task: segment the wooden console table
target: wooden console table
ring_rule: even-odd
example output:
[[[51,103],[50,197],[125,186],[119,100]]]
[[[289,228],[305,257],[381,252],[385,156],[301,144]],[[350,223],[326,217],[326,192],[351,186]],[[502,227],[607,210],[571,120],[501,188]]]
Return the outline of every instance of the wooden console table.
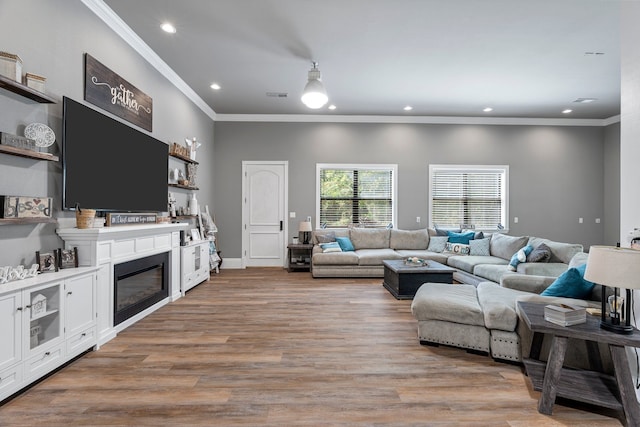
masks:
[[[518,302],[521,314],[526,324],[534,334],[531,349],[530,359],[524,361],[527,373],[532,382],[534,389],[541,392],[538,408],[539,413],[551,415],[556,396],[622,411],[629,426],[640,426],[640,405],[637,400],[626,353],[625,346],[640,347],[640,331],[636,330],[631,334],[625,335],[613,333],[600,328],[599,324],[600,318],[587,315],[587,323],[567,327],[559,326],[544,320],[544,303]],[[595,371],[563,368],[568,338],[584,340],[595,350],[595,343],[604,343],[608,345],[615,371],[614,376]],[[544,333],[553,336],[547,364],[539,360]],[[590,351],[589,359],[593,369],[601,365],[598,351]]]

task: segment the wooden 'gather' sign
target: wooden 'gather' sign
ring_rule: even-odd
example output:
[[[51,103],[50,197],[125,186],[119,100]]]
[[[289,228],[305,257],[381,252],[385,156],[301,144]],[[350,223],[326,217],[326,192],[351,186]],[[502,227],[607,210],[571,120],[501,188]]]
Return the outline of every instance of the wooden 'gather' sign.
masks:
[[[139,126],[144,129],[152,132],[152,98],[141,91],[88,54],[85,54],[85,100],[113,114]]]

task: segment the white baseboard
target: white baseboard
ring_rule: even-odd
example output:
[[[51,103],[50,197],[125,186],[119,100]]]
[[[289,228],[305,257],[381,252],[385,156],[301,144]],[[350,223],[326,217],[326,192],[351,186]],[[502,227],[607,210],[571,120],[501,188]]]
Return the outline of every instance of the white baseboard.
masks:
[[[242,263],[242,259],[240,258],[224,258],[222,264],[221,269],[243,269]]]

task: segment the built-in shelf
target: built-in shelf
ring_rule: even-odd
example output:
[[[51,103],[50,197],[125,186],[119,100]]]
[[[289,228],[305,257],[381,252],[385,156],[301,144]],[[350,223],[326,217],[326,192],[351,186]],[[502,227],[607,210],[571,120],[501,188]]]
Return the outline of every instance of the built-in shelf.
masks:
[[[168,186],[171,187],[184,189],[191,190],[199,190],[199,188],[198,187],[186,186],[185,185],[169,183]]]
[[[188,157],[182,155],[176,154],[171,154],[170,152],[169,156],[176,158],[188,163],[196,164],[197,166],[198,162],[194,160],[193,160]]]
[[[11,225],[30,224],[51,223],[55,223],[58,221],[54,218],[0,218],[0,225]]]
[[[23,149],[7,145],[0,145],[0,152],[3,153],[28,158],[51,161],[60,161],[58,157],[52,154],[48,153],[43,153],[25,149]]]
[[[25,85],[10,79],[4,76],[0,75],[0,87],[1,87],[11,92],[15,93],[32,100],[41,103],[54,103],[58,102],[55,99],[48,95],[33,89]]]

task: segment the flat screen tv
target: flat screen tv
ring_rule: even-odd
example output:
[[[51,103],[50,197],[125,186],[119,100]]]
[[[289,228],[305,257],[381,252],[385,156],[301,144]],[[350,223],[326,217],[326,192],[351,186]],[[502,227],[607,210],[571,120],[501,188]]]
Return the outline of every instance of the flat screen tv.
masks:
[[[167,210],[168,156],[168,147],[165,143],[65,96],[63,102],[63,132],[62,137],[63,181],[63,209],[72,209],[77,205],[81,208],[86,208],[114,212],[162,212]]]

